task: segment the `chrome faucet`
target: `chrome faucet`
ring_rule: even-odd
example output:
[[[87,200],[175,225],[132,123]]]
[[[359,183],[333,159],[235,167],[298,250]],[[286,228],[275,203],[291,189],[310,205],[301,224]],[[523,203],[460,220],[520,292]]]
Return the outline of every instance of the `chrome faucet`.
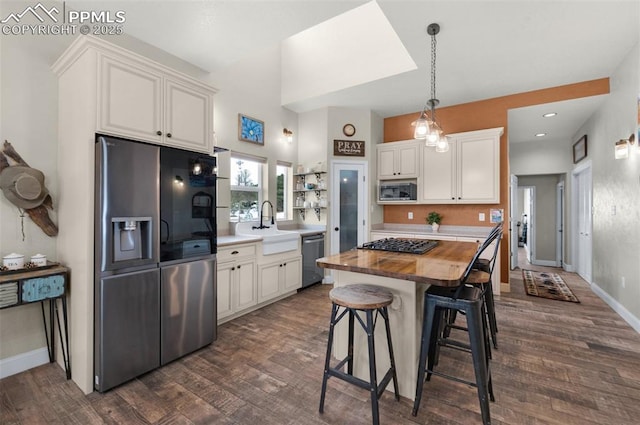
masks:
[[[252,226],[252,229],[263,229],[268,228],[271,226],[264,225],[263,222],[264,215],[263,212],[264,205],[267,204],[270,206],[271,220],[271,225],[275,225],[275,222],[273,206],[271,202],[267,200],[266,200],[261,204],[260,215],[260,225],[258,226]]]

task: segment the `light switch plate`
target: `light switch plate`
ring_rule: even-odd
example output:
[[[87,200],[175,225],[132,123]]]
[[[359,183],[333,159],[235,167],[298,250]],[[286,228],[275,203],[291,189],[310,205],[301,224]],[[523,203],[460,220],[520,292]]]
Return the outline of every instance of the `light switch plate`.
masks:
[[[411,220],[414,218],[413,213],[414,212],[408,212],[408,219],[412,219]]]
[[[479,213],[479,221],[483,222],[484,220],[485,222],[485,213]]]

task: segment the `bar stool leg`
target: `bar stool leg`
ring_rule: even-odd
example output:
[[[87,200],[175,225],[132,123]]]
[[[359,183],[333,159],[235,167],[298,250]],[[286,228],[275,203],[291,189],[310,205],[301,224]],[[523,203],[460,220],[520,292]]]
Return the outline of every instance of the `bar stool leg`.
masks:
[[[470,341],[477,388],[483,424],[488,425],[490,424],[488,360],[487,360],[485,348],[486,341],[483,328],[483,324],[482,309],[469,306],[466,311]]]
[[[392,344],[390,327],[389,322],[388,310],[387,307],[382,307],[382,314],[385,321],[385,326],[387,337],[388,348],[390,360],[390,366],[392,370],[392,377],[394,385],[394,390],[395,398],[398,402],[400,400],[399,393],[394,355]]]
[[[370,394],[372,409],[373,425],[379,425],[379,412],[377,390],[377,376],[375,356],[374,326],[373,317],[373,310],[366,310],[366,330],[368,343],[369,359],[370,381]]]
[[[353,309],[348,309],[349,320],[348,325],[349,326],[348,331],[348,353],[347,351],[348,358],[347,367],[347,371],[349,375],[353,375],[353,364],[354,336],[354,316],[356,313]]]
[[[420,404],[425,378],[425,370],[430,344],[432,337],[433,323],[435,316],[435,303],[430,302],[425,297],[424,305],[423,320],[423,324],[421,340],[420,357],[418,367],[418,375],[416,385],[416,393],[413,406],[412,415],[416,416]]]
[[[491,338],[494,348],[496,349],[498,348],[497,335],[498,330],[497,326],[497,322],[495,312],[495,302],[491,282],[489,282],[485,291],[484,298],[485,303],[487,311],[487,315],[488,319]]]
[[[320,403],[319,408],[319,412],[323,413],[326,389],[327,385],[327,381],[329,377],[329,373],[330,363],[333,341],[335,320],[337,315],[338,307],[336,304],[332,304],[332,310],[331,314],[326,356],[321,393]]]

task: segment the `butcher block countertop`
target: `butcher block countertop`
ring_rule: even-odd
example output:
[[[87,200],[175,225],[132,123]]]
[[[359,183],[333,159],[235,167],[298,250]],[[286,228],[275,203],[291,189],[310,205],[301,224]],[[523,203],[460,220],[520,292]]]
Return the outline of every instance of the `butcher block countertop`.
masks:
[[[374,275],[416,282],[427,283],[439,286],[458,286],[466,268],[472,259],[478,247],[477,243],[452,241],[438,241],[438,245],[427,253],[421,254],[396,253],[383,251],[360,249],[355,249],[338,254],[318,259],[317,263],[319,267]]]

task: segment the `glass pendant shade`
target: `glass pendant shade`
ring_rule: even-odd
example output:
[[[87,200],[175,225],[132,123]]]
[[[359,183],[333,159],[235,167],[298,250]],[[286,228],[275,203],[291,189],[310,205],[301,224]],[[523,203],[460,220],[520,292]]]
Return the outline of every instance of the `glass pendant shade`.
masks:
[[[429,121],[425,112],[423,111],[419,118],[415,123],[414,136],[415,139],[425,139],[429,131]]]
[[[444,135],[438,140],[435,151],[441,153],[447,152],[449,149],[449,144],[447,139]]]

